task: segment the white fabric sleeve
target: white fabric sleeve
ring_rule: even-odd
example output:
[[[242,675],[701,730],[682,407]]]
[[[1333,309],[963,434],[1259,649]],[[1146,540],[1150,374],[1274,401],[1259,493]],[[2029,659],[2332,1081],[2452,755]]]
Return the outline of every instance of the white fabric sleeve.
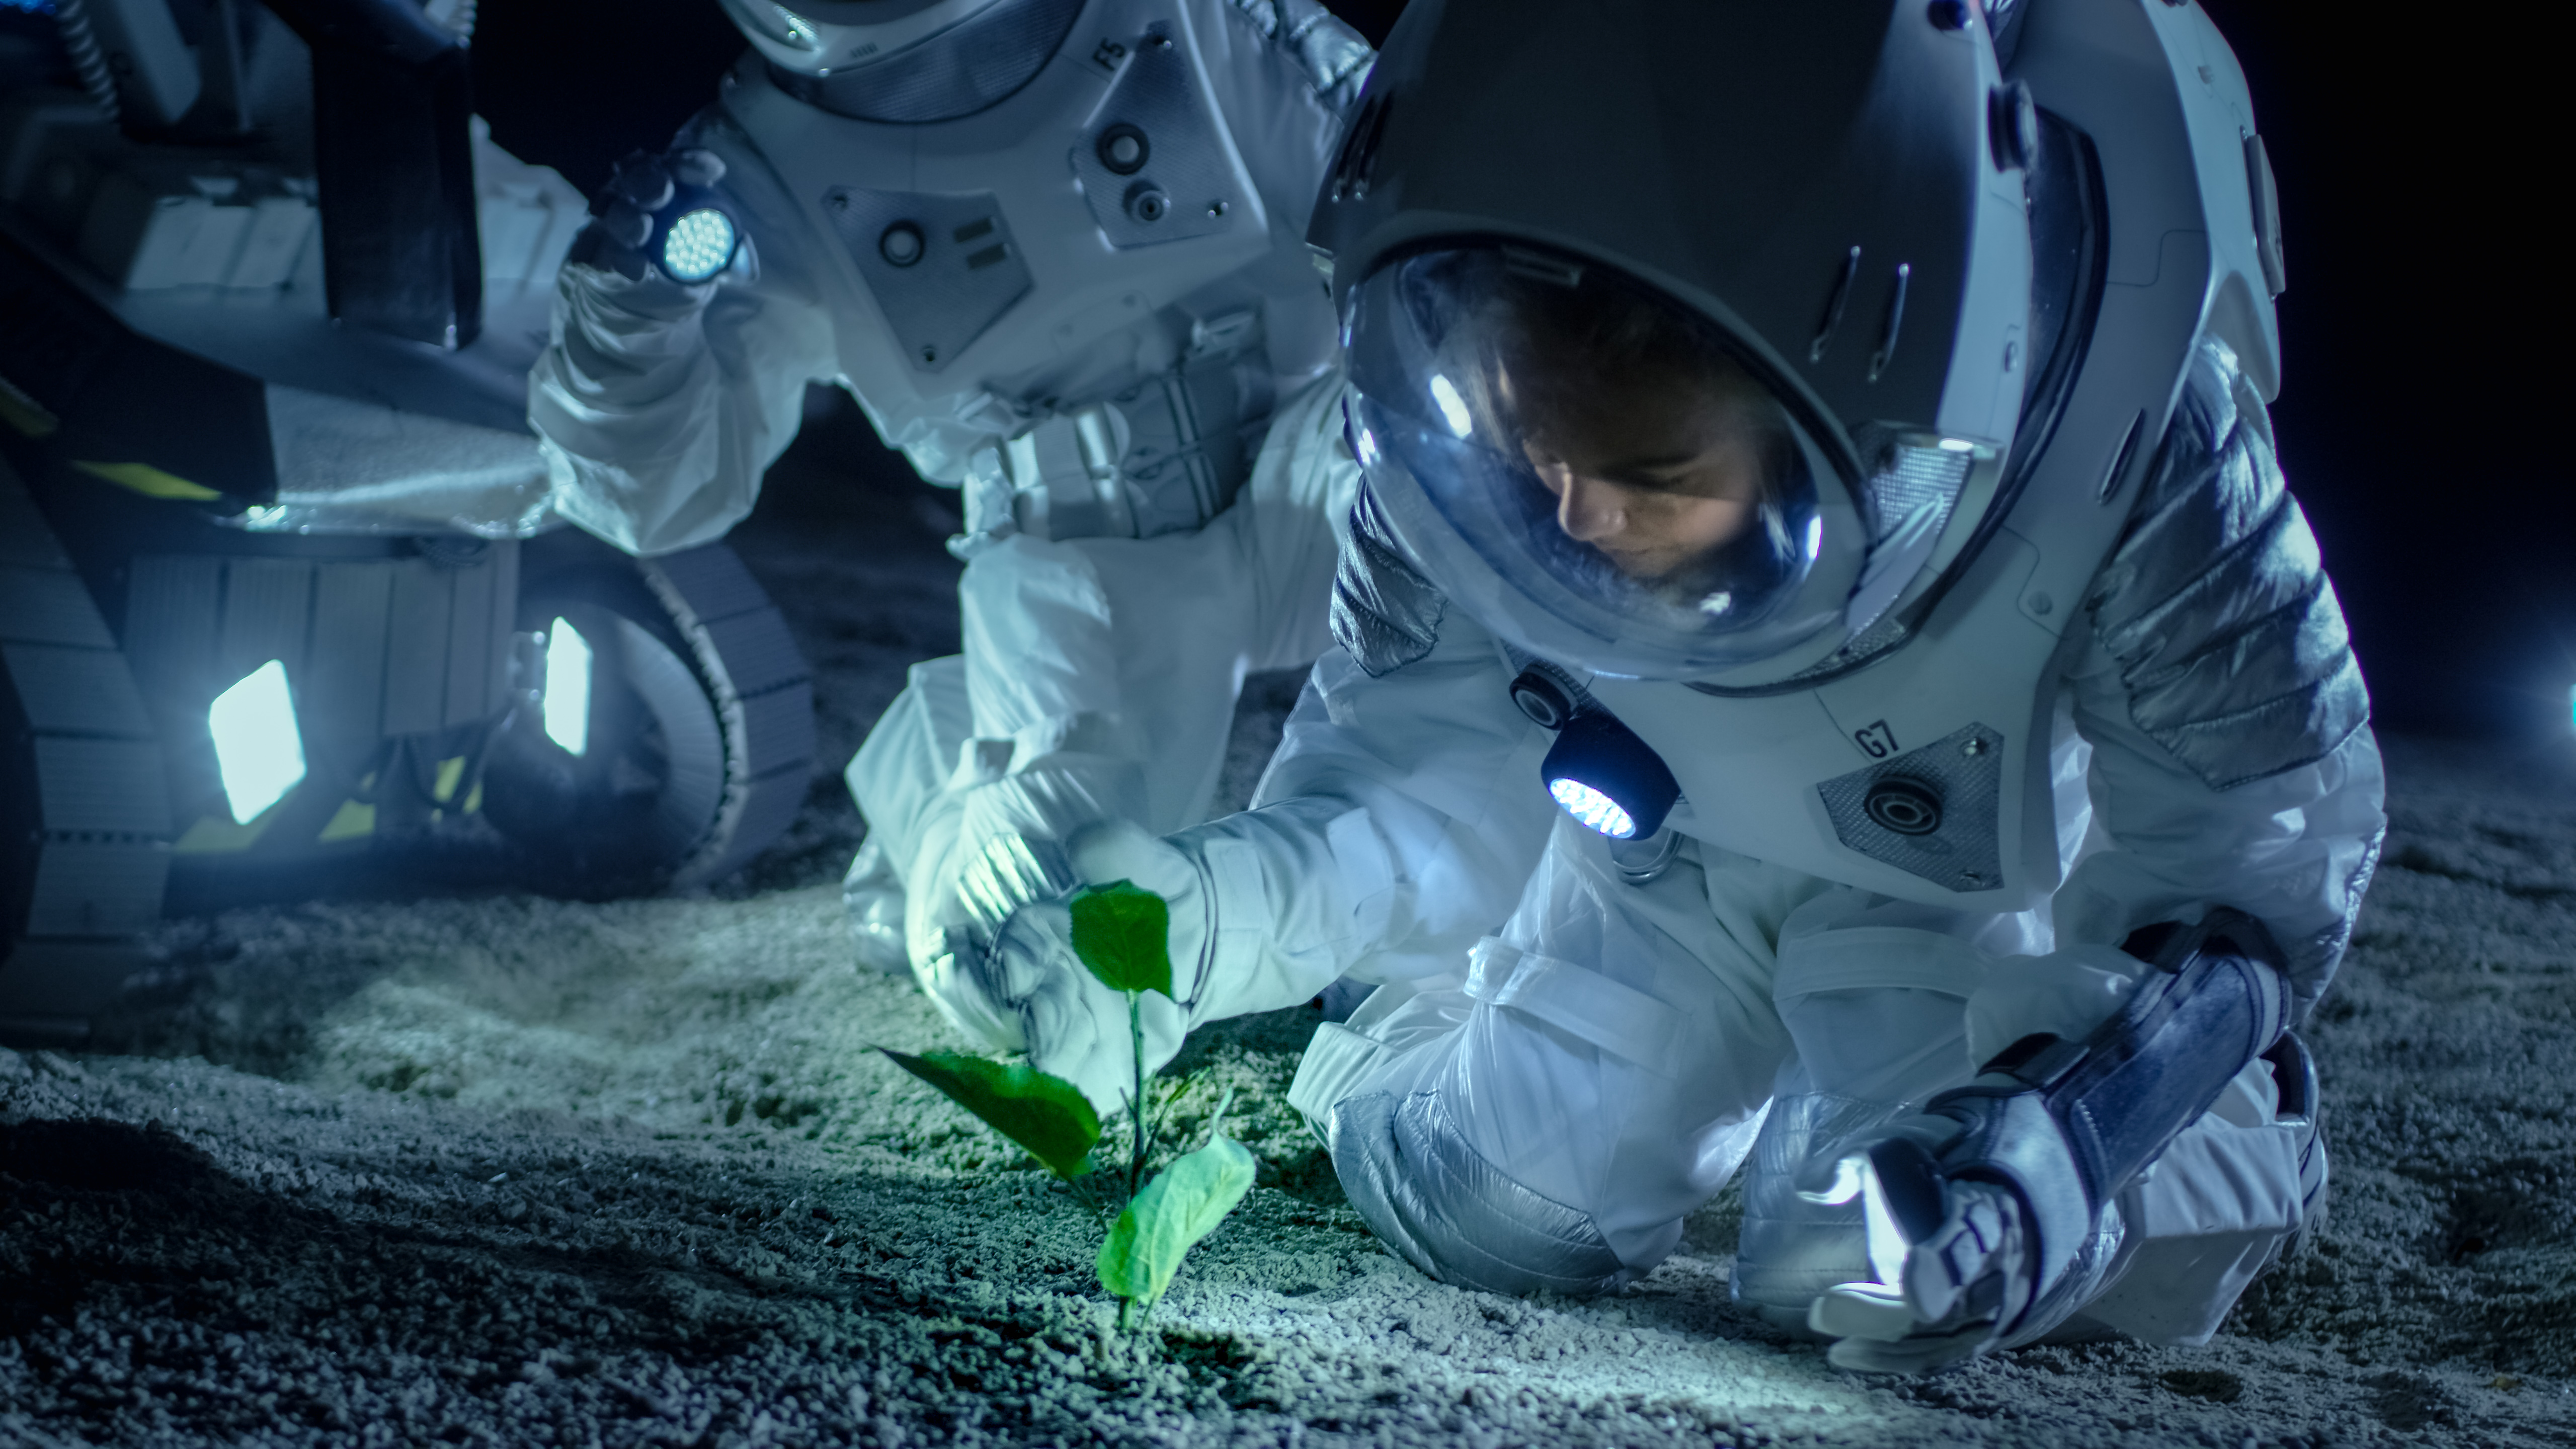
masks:
[[[1263,443],[1246,486],[1224,512],[1194,534],[1047,541],[1015,534],[976,552],[961,582],[961,629],[971,737],[1008,747],[1008,771],[1038,768],[1068,748],[1120,761],[1134,786],[1104,797],[1105,813],[1165,834],[1205,819],[1222,768],[1237,694],[1245,671],[1307,665],[1330,642],[1326,621],[1336,549],[1335,518],[1347,511],[1358,468],[1339,445],[1337,381],[1328,375],[1286,400]]]
[[[1299,1004],[1343,975],[1381,982],[1458,972],[1473,945],[1509,918],[1560,812],[1537,785],[1536,768],[1550,737],[1512,707],[1491,637],[1463,624],[1427,656],[1383,678],[1370,678],[1337,648],[1319,661],[1251,810],[1155,839],[1122,824],[1089,830],[1070,842],[1074,875],[1085,881],[1131,880],[1172,903],[1171,952],[1186,1019],[1171,1022],[1170,1049],[1189,1025]],[[1058,905],[1025,907],[1003,931],[1001,999],[1021,1003],[1033,1058],[1078,1082],[1111,1082],[1125,1052],[1105,1023],[1112,1003],[1089,988],[1059,941]]]
[[[1186,833],[1193,841],[1236,840],[1262,861],[1276,941],[1312,922],[1350,922],[1332,932],[1331,974],[1384,982],[1457,971],[1471,945],[1508,919],[1560,813],[1538,781],[1538,767],[1554,737],[1521,714],[1508,698],[1509,669],[1490,634],[1454,616],[1425,656],[1373,678],[1338,646],[1320,658],[1258,791],[1254,810]],[[1247,940],[1246,948],[1275,953],[1278,946]]]
[[[2198,919],[2212,905],[2234,906],[2264,921],[2284,949],[2300,1016],[2321,996],[2342,954],[2384,830],[2384,778],[2375,739],[2365,726],[2319,761],[2223,791],[2214,790],[2183,769],[2130,721],[2114,669],[2076,675],[2077,723],[2093,746],[2092,792],[2101,848],[2086,854],[2055,898],[2055,921],[2064,944],[2115,945],[2138,927],[2166,920]]]
[[[1327,169],[1337,151],[1345,115],[1374,57],[1365,41],[1313,0],[1194,0],[1191,18],[1224,120],[1272,215],[1272,233],[1290,239],[1299,250]]]
[[[654,556],[718,539],[754,506],[762,475],[798,429],[805,385],[837,375],[832,321],[819,302],[817,238],[748,138],[718,112],[694,121],[677,144],[703,147],[722,157],[728,169],[719,188],[735,208],[756,260],[756,276],[686,288],[653,274],[639,283],[589,266],[567,265],[560,274],[550,342],[529,375],[529,418],[546,456],[555,510],[586,530],[632,553]]]

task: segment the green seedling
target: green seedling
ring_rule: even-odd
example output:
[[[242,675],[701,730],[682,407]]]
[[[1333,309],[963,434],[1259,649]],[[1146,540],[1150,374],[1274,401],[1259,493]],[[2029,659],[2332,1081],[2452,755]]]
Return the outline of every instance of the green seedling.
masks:
[[[1103,1132],[1093,1107],[1072,1084],[1020,1062],[1002,1062],[950,1052],[932,1052],[916,1056],[881,1048],[890,1059],[935,1087],[1028,1152],[1057,1175],[1070,1181],[1089,1170],[1088,1154]]]
[[[1161,897],[1124,881],[1080,891],[1070,905],[1072,945],[1078,958],[1099,981],[1127,996],[1131,1030],[1131,1057],[1134,1073],[1130,1100],[1134,1137],[1127,1188],[1132,1202],[1142,1188],[1141,1176],[1150,1145],[1149,1117],[1145,1107],[1141,1011],[1144,995],[1152,991],[1170,999],[1172,981],[1168,949],[1168,906]]]
[[[1141,1010],[1147,991],[1171,997],[1168,905],[1156,894],[1122,881],[1078,892],[1070,903],[1073,950],[1092,976],[1128,997],[1133,1069],[1129,1110],[1133,1128],[1126,1183],[1127,1201],[1099,1251],[1096,1267],[1102,1286],[1119,1299],[1121,1328],[1140,1327],[1173,1279],[1183,1257],[1238,1205],[1255,1179],[1254,1157],[1240,1144],[1212,1130],[1208,1145],[1181,1157],[1148,1184],[1143,1176],[1155,1134],[1147,1104]],[[1070,1181],[1089,1170],[1089,1153],[1103,1135],[1098,1116],[1074,1085],[1027,1065],[942,1052],[913,1055],[886,1050],[885,1054],[1012,1140],[1060,1177]],[[1232,1097],[1229,1092],[1211,1122],[1221,1121]]]
[[[1096,1268],[1101,1284],[1121,1300],[1121,1327],[1134,1327],[1163,1295],[1187,1252],[1216,1228],[1248,1192],[1255,1178],[1255,1161],[1246,1148],[1212,1129],[1209,1145],[1180,1157],[1142,1189],[1121,1213],[1097,1255]],[[1215,1114],[1221,1121],[1230,1094]]]

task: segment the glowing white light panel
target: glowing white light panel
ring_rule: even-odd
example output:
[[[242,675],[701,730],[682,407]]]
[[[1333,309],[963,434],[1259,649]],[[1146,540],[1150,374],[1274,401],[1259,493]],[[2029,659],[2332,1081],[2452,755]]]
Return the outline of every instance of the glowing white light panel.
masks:
[[[208,721],[227,802],[236,823],[246,824],[278,802],[306,776],[306,763],[283,662],[272,659],[218,695],[209,709]]]
[[[1590,786],[1572,778],[1559,778],[1550,783],[1550,793],[1555,800],[1585,826],[1615,838],[1625,839],[1633,836],[1635,826],[1630,814],[1608,796]]]
[[[543,718],[546,735],[567,752],[578,757],[586,752],[590,708],[593,650],[569,621],[558,616],[547,633],[543,700]]]
[[[662,267],[673,279],[686,284],[696,284],[712,278],[731,261],[737,240],[734,225],[723,213],[708,207],[684,213],[671,227],[662,246]]]

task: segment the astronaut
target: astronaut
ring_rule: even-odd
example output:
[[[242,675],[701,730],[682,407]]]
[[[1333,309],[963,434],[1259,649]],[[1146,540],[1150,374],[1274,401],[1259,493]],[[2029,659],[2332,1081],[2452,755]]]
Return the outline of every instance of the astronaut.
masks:
[[[1206,817],[1244,673],[1308,663],[1328,644],[1329,580],[1357,471],[1341,441],[1333,311],[1302,236],[1345,112],[1373,54],[1313,0],[810,0],[725,0],[753,49],[666,156],[629,158],[562,274],[553,341],[530,380],[530,418],[545,443],[559,513],[628,551],[652,555],[712,540],[751,510],[762,473],[794,434],[808,382],[838,381],[925,479],[963,490],[962,655],[919,665],[846,772],[871,831],[844,887],[863,957],[890,971],[915,958],[939,999],[951,941],[985,934],[1025,895],[1065,884],[1044,847],[1077,824],[1113,816],[1165,833]],[[999,833],[1013,852],[987,867],[978,848]]]
[[[1746,1169],[1738,1300],[1827,1339],[1845,1367],[1914,1372],[2062,1333],[2198,1342],[2317,1213],[2327,1177],[2312,1064],[2294,1031],[2331,980],[2378,852],[2383,782],[2337,604],[2269,441],[2281,265],[2270,178],[2239,69],[2202,11],[2162,0],[2029,0],[2007,7],[1850,0],[1798,7],[1612,0],[1569,29],[1533,0],[1409,13],[1382,54],[1314,222],[1347,330],[1350,436],[1366,474],[1336,587],[1335,631],[1252,811],[1162,837],[1102,824],[1067,844],[1079,879],[1135,881],[1172,901],[1176,996],[1145,1015],[1147,1052],[1164,1059],[1196,1022],[1293,1003],[1340,976],[1378,984],[1354,1016],[1318,1030],[1291,1093],[1383,1241],[1433,1277],[1495,1292],[1602,1292],[1635,1280],[1675,1249],[1685,1216]],[[1109,1105],[1130,1066],[1122,1004],[1071,961],[1064,904],[1034,902],[1009,919],[985,973],[1007,1041]]]

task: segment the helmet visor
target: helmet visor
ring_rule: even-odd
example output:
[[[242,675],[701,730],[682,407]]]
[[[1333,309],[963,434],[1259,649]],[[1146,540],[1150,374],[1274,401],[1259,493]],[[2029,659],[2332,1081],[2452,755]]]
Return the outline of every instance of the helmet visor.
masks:
[[[1487,625],[1537,652],[1602,673],[1679,678],[1780,655],[1837,623],[1866,544],[1847,485],[1794,413],[1711,321],[1616,269],[1498,245],[1413,253],[1372,274],[1355,295],[1350,335],[1355,435],[1374,491],[1432,579]]]

